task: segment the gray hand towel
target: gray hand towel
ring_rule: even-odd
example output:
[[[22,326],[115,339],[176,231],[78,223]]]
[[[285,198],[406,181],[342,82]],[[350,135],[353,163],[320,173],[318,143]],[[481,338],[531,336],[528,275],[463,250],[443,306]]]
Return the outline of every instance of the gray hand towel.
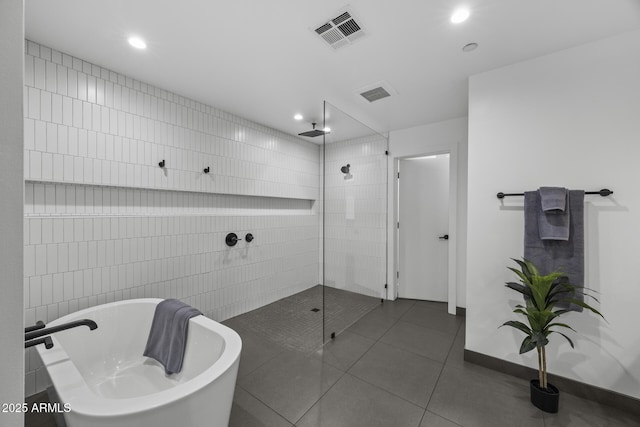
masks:
[[[545,240],[561,240],[565,241],[569,240],[570,230],[570,205],[567,201],[567,189],[558,187],[540,187],[539,191],[540,202],[538,212],[538,222],[540,239]]]
[[[189,319],[202,313],[198,310],[176,299],[167,299],[160,302],[156,307],[147,343],[143,355],[155,359],[164,366],[166,375],[181,372],[186,344]]]
[[[540,187],[539,191],[541,198],[541,205],[542,211],[546,212],[559,211],[564,212],[565,210],[567,198],[567,189],[562,187]]]
[[[538,191],[525,192],[524,208],[525,212],[524,257],[534,263],[542,275],[557,271],[563,272],[569,279],[569,283],[577,288],[584,288],[584,190],[569,190],[568,205],[571,212],[569,228],[570,228],[570,240],[542,240],[539,236],[539,223],[538,219],[541,208],[540,196]],[[578,289],[574,298],[583,302],[582,289]],[[568,308],[577,311],[582,311],[582,307],[572,304]],[[568,306],[557,306],[564,308]]]

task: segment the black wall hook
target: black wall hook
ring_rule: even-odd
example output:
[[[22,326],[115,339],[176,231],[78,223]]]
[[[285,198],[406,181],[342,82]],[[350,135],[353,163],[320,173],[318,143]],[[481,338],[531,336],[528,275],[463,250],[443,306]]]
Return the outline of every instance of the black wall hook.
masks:
[[[245,237],[245,239],[247,242],[251,242],[254,238],[253,234],[251,233],[247,233]]]
[[[207,174],[210,172],[210,167],[208,166],[206,168],[205,167],[203,171],[206,175]]]
[[[162,161],[158,163],[158,164],[160,168],[164,168],[165,166],[165,160],[163,159]]]

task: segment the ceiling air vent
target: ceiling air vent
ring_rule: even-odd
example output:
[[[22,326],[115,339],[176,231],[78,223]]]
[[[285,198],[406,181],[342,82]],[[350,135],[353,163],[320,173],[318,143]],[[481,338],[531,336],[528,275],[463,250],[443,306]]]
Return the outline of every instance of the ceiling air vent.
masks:
[[[344,11],[334,18],[328,20],[314,30],[318,35],[334,49],[338,49],[352,43],[359,38],[365,35],[362,25],[359,23],[350,11]]]
[[[365,99],[370,103],[383,99],[387,98],[393,95],[397,95],[397,92],[392,88],[390,84],[385,81],[379,81],[381,82],[374,83],[361,88],[354,92],[361,96]]]
[[[378,88],[371,89],[361,93],[359,94],[364,97],[367,101],[372,102],[376,101],[380,99],[385,98],[390,96],[390,93],[382,87],[376,87]]]

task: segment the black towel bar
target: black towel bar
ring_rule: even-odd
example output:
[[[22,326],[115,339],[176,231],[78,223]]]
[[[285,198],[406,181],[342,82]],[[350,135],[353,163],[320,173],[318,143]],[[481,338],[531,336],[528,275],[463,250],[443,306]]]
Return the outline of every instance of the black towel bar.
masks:
[[[613,194],[613,191],[608,189],[602,189],[598,191],[585,191],[585,195],[590,195],[597,194],[603,197],[609,196],[609,195]],[[503,199],[504,197],[513,196],[524,196],[524,193],[505,193],[501,192],[497,193],[497,199]]]

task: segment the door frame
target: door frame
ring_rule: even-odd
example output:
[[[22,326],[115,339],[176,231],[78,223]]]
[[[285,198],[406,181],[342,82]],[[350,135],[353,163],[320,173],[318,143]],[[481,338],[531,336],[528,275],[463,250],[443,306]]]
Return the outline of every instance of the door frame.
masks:
[[[398,243],[399,235],[397,226],[399,206],[399,199],[398,176],[400,160],[442,154],[449,154],[449,227],[448,268],[448,296],[447,309],[449,314],[455,315],[457,304],[457,255],[458,237],[457,216],[458,205],[457,201],[458,195],[458,150],[456,144],[448,144],[439,146],[434,146],[423,152],[402,156],[390,156],[393,164],[391,182],[393,202],[392,215],[389,215],[389,229],[392,230],[389,243],[393,247],[392,251],[394,255],[390,260],[391,266],[389,270],[391,274],[392,292],[393,299],[398,298],[398,288],[399,280],[397,276],[399,265],[399,247]]]

